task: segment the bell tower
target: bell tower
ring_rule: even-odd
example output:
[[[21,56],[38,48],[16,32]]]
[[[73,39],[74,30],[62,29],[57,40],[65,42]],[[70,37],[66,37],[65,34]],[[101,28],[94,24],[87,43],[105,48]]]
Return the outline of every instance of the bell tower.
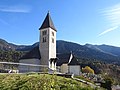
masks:
[[[40,28],[39,27],[40,33],[40,39],[39,48],[41,56],[40,64],[43,65],[48,65],[49,67],[49,69],[56,70],[56,32],[57,32],[56,28],[55,28],[51,18],[50,15],[49,11],[47,14],[47,15]]]

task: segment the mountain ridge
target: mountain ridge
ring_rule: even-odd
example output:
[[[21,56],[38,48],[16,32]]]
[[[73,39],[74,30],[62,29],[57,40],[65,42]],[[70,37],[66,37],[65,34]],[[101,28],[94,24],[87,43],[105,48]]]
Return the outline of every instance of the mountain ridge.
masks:
[[[90,44],[82,45],[72,42],[69,42],[61,40],[57,40],[57,53],[70,53],[72,51],[75,56],[79,58],[87,58],[100,60],[105,62],[110,63],[119,64],[120,66],[120,47],[118,47],[107,45],[94,45]],[[9,50],[16,51],[30,51],[30,50],[38,45],[40,44],[37,42],[32,45],[17,45],[10,43],[9,43],[6,41],[2,39],[0,39],[0,50],[7,51],[11,51]]]

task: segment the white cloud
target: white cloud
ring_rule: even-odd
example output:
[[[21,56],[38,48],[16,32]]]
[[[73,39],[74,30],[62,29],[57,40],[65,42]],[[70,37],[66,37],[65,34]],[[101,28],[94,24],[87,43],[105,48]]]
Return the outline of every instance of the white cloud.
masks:
[[[106,9],[102,10],[102,13],[106,19],[106,21],[107,19],[110,24],[110,27],[113,27],[106,30],[99,34],[99,36],[100,36],[109,32],[115,30],[119,27],[120,27],[120,3],[118,4],[117,4],[111,7],[105,8]]]
[[[117,29],[119,26],[115,26],[115,27],[110,28],[104,31],[97,36],[99,36],[103,35],[107,33]]]
[[[29,7],[21,6],[3,6],[5,7],[0,7],[0,11],[3,12],[18,13],[29,13],[30,12],[30,8]]]

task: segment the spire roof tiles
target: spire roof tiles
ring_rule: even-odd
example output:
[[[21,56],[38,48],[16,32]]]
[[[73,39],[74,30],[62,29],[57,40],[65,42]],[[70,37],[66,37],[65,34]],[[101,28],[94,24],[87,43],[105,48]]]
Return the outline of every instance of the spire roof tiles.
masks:
[[[43,22],[43,23],[39,29],[40,30],[45,28],[49,28],[49,27],[55,30],[56,32],[56,29],[54,25],[50,16],[50,13],[48,12],[46,17],[44,21]]]

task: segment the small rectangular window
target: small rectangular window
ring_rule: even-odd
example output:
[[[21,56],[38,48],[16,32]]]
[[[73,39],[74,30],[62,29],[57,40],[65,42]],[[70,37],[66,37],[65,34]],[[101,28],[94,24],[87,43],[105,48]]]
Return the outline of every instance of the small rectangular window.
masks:
[[[46,42],[46,37],[43,37],[43,43]]]
[[[47,31],[43,31],[42,33],[43,37],[45,35],[47,35]]]
[[[44,38],[45,40],[46,43],[46,37]]]
[[[43,39],[43,44],[44,42],[44,37]]]
[[[52,43],[54,43],[54,39],[52,37]]]
[[[52,36],[54,36],[54,32],[52,32]]]

